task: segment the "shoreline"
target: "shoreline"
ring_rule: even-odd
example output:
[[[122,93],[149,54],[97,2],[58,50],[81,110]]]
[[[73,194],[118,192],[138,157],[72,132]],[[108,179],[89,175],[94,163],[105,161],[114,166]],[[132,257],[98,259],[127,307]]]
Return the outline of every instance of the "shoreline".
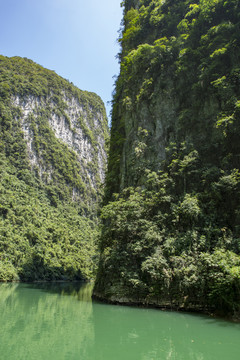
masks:
[[[98,301],[102,303],[114,305],[135,307],[139,308],[148,309],[154,309],[162,311],[185,313],[192,314],[201,315],[205,316],[209,318],[222,320],[231,322],[236,323],[240,323],[240,314],[236,315],[229,315],[231,314],[226,315],[219,313],[216,310],[208,308],[200,307],[199,308],[191,306],[187,307],[171,303],[163,302],[161,304],[156,302],[147,302],[143,300],[139,300],[126,298],[108,298],[110,299],[105,298],[99,294],[94,292],[92,295],[92,300]]]

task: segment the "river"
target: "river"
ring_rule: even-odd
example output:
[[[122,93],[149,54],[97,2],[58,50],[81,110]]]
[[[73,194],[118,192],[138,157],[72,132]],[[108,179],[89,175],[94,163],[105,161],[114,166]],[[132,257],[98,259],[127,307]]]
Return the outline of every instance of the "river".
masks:
[[[0,360],[132,360],[240,360],[240,324],[230,322],[201,315],[165,311],[103,304],[91,300],[92,285],[88,284],[70,283],[46,284],[0,284]]]

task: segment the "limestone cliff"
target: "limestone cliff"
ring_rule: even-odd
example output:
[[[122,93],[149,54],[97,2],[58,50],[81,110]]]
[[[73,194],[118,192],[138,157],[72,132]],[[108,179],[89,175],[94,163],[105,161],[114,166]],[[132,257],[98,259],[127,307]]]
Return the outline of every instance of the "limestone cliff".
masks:
[[[95,253],[96,219],[98,204],[101,199],[101,188],[104,180],[107,154],[108,125],[105,109],[102,101],[96,94],[80,90],[68,81],[28,59],[17,57],[9,58],[0,56],[0,92],[1,96],[0,107],[1,120],[0,124],[1,186],[1,220],[0,235],[2,240],[0,247],[0,279],[20,278],[25,279],[64,278],[77,278],[88,277],[92,273]],[[16,251],[9,249],[16,244]]]
[[[212,310],[227,313],[239,312],[240,288],[239,280],[240,262],[239,233],[240,209],[240,149],[238,140],[240,132],[240,105],[239,37],[240,16],[238,2],[230,0],[193,1],[171,0],[124,0],[123,28],[120,40],[122,47],[120,54],[121,70],[117,80],[113,100],[112,122],[108,168],[106,177],[105,206],[102,211],[104,222],[101,240],[101,258],[94,294],[111,301],[142,303],[188,309]]]
[[[95,110],[91,103],[84,107],[84,103],[76,97],[67,97],[64,92],[62,94],[64,111],[60,112],[56,107],[53,96],[48,96],[45,98],[39,98],[31,95],[21,97],[17,95],[12,97],[12,103],[14,107],[20,109],[21,115],[20,119],[21,125],[27,144],[28,154],[30,162],[32,168],[37,167],[41,178],[46,177],[51,178],[51,172],[40,153],[38,154],[35,148],[35,136],[33,128],[33,122],[38,127],[37,121],[42,109],[48,109],[47,118],[50,130],[52,129],[56,138],[65,144],[77,154],[78,161],[81,165],[82,171],[82,180],[87,185],[95,188],[104,181],[105,168],[106,164],[106,150],[105,143],[107,132],[106,117],[102,109]],[[94,164],[96,165],[96,171],[93,170]]]

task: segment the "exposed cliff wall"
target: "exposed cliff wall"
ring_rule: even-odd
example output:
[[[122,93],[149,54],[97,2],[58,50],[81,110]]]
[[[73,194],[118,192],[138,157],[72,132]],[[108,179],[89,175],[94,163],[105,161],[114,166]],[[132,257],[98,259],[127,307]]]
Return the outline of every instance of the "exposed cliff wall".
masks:
[[[25,279],[64,278],[78,278],[91,276],[94,265],[96,228],[98,203],[101,199],[101,187],[104,180],[107,154],[106,142],[108,137],[108,125],[104,106],[101,100],[96,94],[82,91],[50,70],[45,69],[30,60],[17,57],[9,58],[0,56],[0,92],[1,96],[0,107],[1,120],[0,124],[1,164],[1,226],[0,230],[1,242],[0,248],[1,264],[0,279],[18,278]]]
[[[239,171],[240,148],[238,138],[240,133],[239,92],[240,76],[239,63],[240,53],[238,44],[239,36],[240,17],[238,1],[175,1],[145,0],[137,1],[125,0],[124,5],[123,29],[121,38],[122,50],[119,56],[121,61],[121,71],[116,83],[116,89],[113,100],[112,123],[108,169],[106,180],[105,206],[101,214],[105,222],[101,240],[102,253],[95,293],[106,299],[148,303],[186,308],[207,309],[226,312],[239,311],[240,292],[239,221],[240,182]]]
[[[82,166],[82,180],[89,186],[97,188],[98,183],[103,183],[106,163],[106,157],[105,138],[107,134],[106,119],[104,112],[100,109],[96,111],[89,103],[84,110],[84,104],[81,104],[79,99],[76,97],[67,98],[63,91],[63,105],[64,111],[59,111],[52,95],[45,98],[40,98],[33,96],[20,97],[16,96],[12,98],[12,102],[15,107],[19,108],[21,112],[21,116],[20,120],[21,124],[27,144],[29,158],[32,168],[36,165],[39,169],[40,178],[44,176],[45,170],[43,166],[44,160],[40,153],[38,154],[34,144],[36,140],[33,128],[34,123],[38,126],[37,122],[42,110],[48,109],[47,119],[49,126],[53,131],[56,138],[60,140],[76,153],[79,162]],[[96,167],[94,172],[91,166],[94,167],[94,163]]]

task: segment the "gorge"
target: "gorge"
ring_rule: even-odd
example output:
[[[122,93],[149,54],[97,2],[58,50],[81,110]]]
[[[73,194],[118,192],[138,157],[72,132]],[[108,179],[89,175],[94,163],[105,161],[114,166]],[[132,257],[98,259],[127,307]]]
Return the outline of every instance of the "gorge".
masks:
[[[72,83],[26,58],[0,56],[0,153],[1,171],[0,194],[0,281],[21,281],[88,280],[96,278],[93,294],[95,298],[112,303],[145,305],[171,309],[207,312],[239,319],[240,315],[240,151],[239,139],[240,127],[240,15],[239,2],[235,0],[124,0],[123,5],[123,20],[119,40],[121,48],[119,55],[120,73],[116,80],[112,103],[110,139],[105,109],[102,100],[95,94],[77,89]]]

